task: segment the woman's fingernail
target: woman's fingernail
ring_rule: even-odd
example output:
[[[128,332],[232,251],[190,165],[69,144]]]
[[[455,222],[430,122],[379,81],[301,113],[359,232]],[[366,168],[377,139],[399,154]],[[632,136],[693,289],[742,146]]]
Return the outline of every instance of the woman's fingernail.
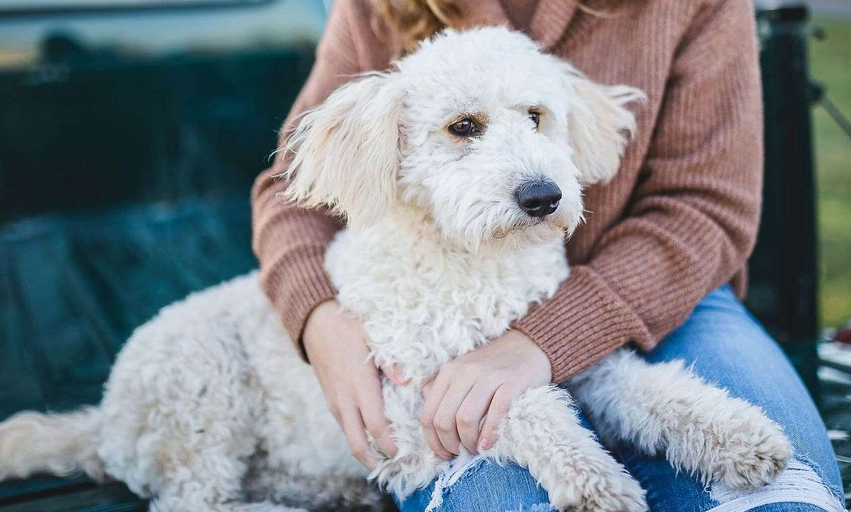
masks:
[[[486,450],[490,448],[491,444],[490,440],[486,438],[483,438],[479,441],[478,446],[479,450]]]
[[[398,364],[393,364],[388,368],[384,368],[385,376],[386,374],[392,383],[398,386],[402,386],[407,385],[410,381],[410,379],[404,379],[404,373],[401,366]]]

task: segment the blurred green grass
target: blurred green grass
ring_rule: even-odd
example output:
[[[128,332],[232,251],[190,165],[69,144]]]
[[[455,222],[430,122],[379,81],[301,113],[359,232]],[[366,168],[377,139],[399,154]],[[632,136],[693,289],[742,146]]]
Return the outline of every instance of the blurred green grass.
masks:
[[[813,115],[817,174],[817,197],[820,259],[821,265],[821,320],[824,327],[843,325],[851,316],[851,141],[821,106],[815,106]],[[813,40],[810,47],[811,73],[814,79],[826,86],[828,96],[846,116],[851,116],[851,19],[843,20],[816,18],[814,24],[824,28],[827,38],[823,41]]]

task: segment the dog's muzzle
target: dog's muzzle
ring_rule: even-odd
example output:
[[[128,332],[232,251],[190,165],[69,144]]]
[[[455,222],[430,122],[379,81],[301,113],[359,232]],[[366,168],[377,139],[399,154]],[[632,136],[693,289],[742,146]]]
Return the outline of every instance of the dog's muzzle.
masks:
[[[558,186],[553,182],[549,180],[539,180],[521,185],[515,192],[515,198],[517,203],[524,212],[532,217],[541,219],[556,211],[562,197],[562,193]]]

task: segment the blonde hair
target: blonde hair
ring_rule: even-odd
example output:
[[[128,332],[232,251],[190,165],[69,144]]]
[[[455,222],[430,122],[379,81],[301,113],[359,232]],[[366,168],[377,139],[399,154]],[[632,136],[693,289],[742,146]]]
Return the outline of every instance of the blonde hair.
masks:
[[[395,28],[400,37],[401,46],[398,50],[397,57],[416,50],[419,42],[432,36],[445,28],[455,27],[460,15],[460,11],[452,0],[372,0],[377,13],[382,17],[373,21],[375,30],[378,35],[383,32],[374,23],[383,22]],[[584,12],[594,16],[609,18],[611,14],[591,9],[578,0],[563,0],[567,1],[578,1],[578,8]]]
[[[400,54],[410,53],[416,49],[420,41],[428,38],[447,27],[453,27],[460,14],[457,8],[451,0],[373,0],[377,13],[381,15],[381,21],[395,28],[400,37],[401,43]]]

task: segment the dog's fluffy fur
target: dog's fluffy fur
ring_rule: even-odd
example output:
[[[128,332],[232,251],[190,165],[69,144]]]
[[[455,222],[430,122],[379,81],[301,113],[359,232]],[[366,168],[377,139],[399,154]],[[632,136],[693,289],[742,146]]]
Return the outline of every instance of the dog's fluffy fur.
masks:
[[[288,197],[307,205],[328,204],[347,217],[349,228],[338,235],[327,252],[326,267],[338,290],[340,304],[363,320],[376,364],[399,364],[412,382],[404,387],[382,382],[386,409],[400,453],[382,462],[370,476],[402,498],[451,468],[426,446],[419,424],[422,385],[447,362],[500,335],[534,303],[549,298],[569,275],[562,239],[582,222],[582,188],[612,178],[635,120],[626,105],[643,97],[633,87],[596,85],[559,59],[542,53],[528,37],[495,27],[460,33],[449,31],[428,42],[389,72],[367,75],[344,86],[301,120],[286,149],[295,151]],[[138,329],[118,357],[100,406],[69,415],[20,414],[0,425],[0,477],[23,477],[40,470],[61,474],[80,469],[96,478],[118,478],[139,495],[155,497],[153,509],[165,511],[285,511],[294,506],[373,504],[378,498],[326,406],[313,371],[299,357],[259,287],[255,273],[188,297]],[[571,382],[569,391],[552,386],[530,389],[511,405],[494,447],[481,455],[525,465],[549,494],[553,506],[561,511],[646,511],[643,490],[578,422],[572,396],[584,404],[605,442],[629,442],[646,453],[663,453],[674,466],[735,488],[758,487],[772,480],[784,467],[792,449],[780,429],[757,408],[701,381],[679,363],[649,365],[629,350],[619,350]],[[563,191],[559,208],[541,221],[517,207],[516,188],[547,179]],[[445,128],[463,116],[478,120],[482,133],[472,138],[455,137]],[[538,128],[529,117],[531,107],[542,113]]]

